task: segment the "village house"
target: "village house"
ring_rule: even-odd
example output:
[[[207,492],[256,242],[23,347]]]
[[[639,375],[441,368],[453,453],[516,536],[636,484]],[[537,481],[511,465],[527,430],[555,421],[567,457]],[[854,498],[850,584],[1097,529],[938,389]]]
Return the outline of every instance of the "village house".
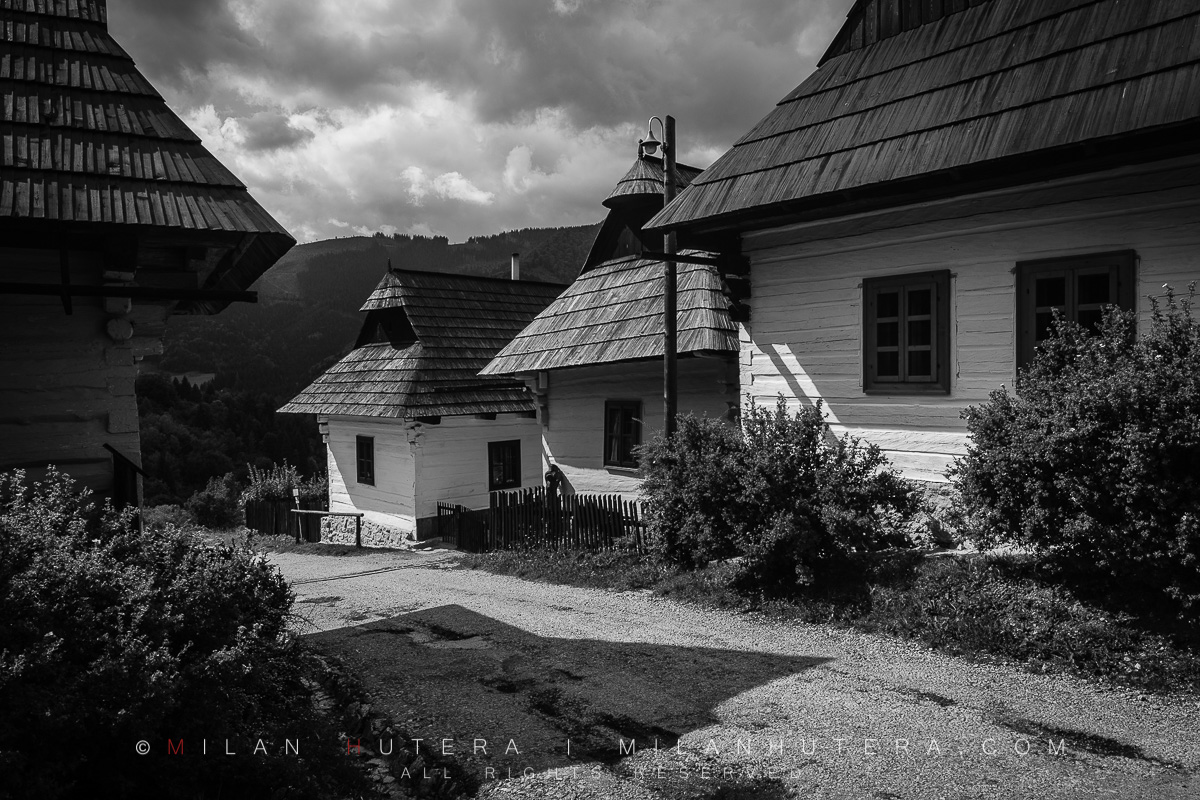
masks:
[[[120,504],[139,504],[140,442],[134,383],[140,358],[160,352],[167,319],[171,314],[213,314],[233,301],[254,299],[245,289],[294,245],[294,240],[247,192],[244,185],[203,148],[198,137],[177,117],[108,32],[105,0],[58,1],[0,0],[0,343],[0,470],[22,468],[39,478],[49,463]]]
[[[478,376],[481,368],[564,289],[562,285],[518,280],[519,263],[514,255],[514,280],[390,269],[360,310],[366,314],[362,331],[352,351],[279,410],[283,413],[316,414],[326,444],[331,512],[363,513],[363,542],[380,546],[436,536],[437,502],[486,509],[490,492],[542,485],[540,430],[536,421],[534,398],[523,382],[512,378]],[[353,541],[355,525],[346,517],[331,517],[322,539]]]
[[[783,395],[796,404],[823,401],[833,427],[879,444],[906,476],[936,482],[968,443],[961,411],[1014,381],[1046,335],[1054,310],[1084,325],[1094,325],[1109,303],[1149,315],[1149,298],[1200,279],[1200,3],[1098,0],[859,0],[816,70],[646,226],[659,234],[670,229],[714,251],[739,254],[749,262],[753,312],[742,349],[741,390],[761,404]]]
[[[604,202],[609,212],[576,281],[497,354],[481,375],[521,375],[536,394],[545,467],[555,469],[560,491],[636,495],[640,482],[636,449],[664,427],[663,262],[640,255],[663,250],[663,235],[646,234],[642,226],[663,207],[664,168],[661,159],[641,155]],[[715,266],[684,263],[678,267],[678,411],[727,419],[738,406],[738,331],[736,302]],[[679,188],[685,187],[700,171],[680,164],[677,175]]]

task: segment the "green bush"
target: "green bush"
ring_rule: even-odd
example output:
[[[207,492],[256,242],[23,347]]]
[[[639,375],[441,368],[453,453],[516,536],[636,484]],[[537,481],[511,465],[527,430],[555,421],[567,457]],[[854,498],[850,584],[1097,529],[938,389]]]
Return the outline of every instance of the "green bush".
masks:
[[[676,435],[669,441],[660,435],[642,449],[643,492],[648,508],[649,537],[658,555],[668,562],[695,567],[733,554],[742,557],[738,585],[748,590],[788,593],[801,588],[828,592],[862,575],[855,555],[909,543],[904,528],[919,506],[912,486],[889,470],[880,449],[848,436],[834,437],[825,422],[821,404],[789,414],[782,396],[773,412],[751,405],[738,429],[716,420],[681,417]]]
[[[252,465],[248,465],[249,483],[241,498],[243,503],[264,501],[293,503],[293,489],[299,489],[299,498],[302,503],[316,502],[320,503],[326,500],[328,493],[328,480],[326,475],[319,475],[309,479],[304,479],[295,467],[285,462],[282,466],[275,464],[269,469],[260,469]]]
[[[287,736],[311,741],[317,726],[301,677],[298,644],[284,626],[294,598],[278,569],[247,548],[201,545],[170,525],[140,535],[131,523],[133,513],[99,509],[67,477],[51,470],[43,482],[28,484],[22,471],[0,475],[0,776],[0,797],[158,797],[166,788],[174,796],[275,796],[314,796],[329,764],[313,769],[314,752],[285,758],[277,745]],[[261,736],[272,739],[270,754],[251,758],[205,758],[196,752],[202,737],[212,745],[227,738],[247,748]],[[186,757],[165,757],[166,739],[187,741]],[[153,744],[150,756],[137,756],[134,747],[142,739]]]
[[[185,529],[197,523],[192,513],[183,507],[176,505],[167,504],[144,508],[142,512],[143,523],[145,528],[151,530],[160,530],[170,526],[181,529]]]
[[[206,488],[193,494],[186,504],[187,511],[191,513],[198,524],[210,528],[227,528],[239,525],[243,521],[236,483],[231,472],[222,478],[209,478]]]
[[[1112,613],[1082,601],[1052,578],[1041,574],[1037,558],[1004,556],[927,558],[916,571],[897,581],[896,576],[872,578],[870,608],[850,621],[858,627],[916,639],[941,651],[976,656],[992,655],[1019,661],[1042,671],[1070,672],[1154,690],[1193,691],[1200,685],[1200,657],[1183,642],[1178,646],[1168,637],[1147,631],[1128,615]]]
[[[962,491],[963,511],[981,546],[1008,543],[1033,548],[1055,562],[1093,564],[1105,572],[1115,587],[1146,587],[1170,596],[1185,619],[1200,620],[1200,324],[1193,316],[1194,284],[1187,299],[1177,300],[1169,289],[1165,306],[1154,301],[1150,328],[1138,337],[1134,313],[1108,309],[1096,335],[1059,318],[1053,337],[1041,346],[1035,362],[1019,375],[1015,395],[1001,388],[986,403],[963,412],[972,438],[967,453],[950,472]]]
[[[677,432],[670,445],[659,435],[641,451],[644,481],[640,491],[647,501],[649,533],[657,554],[669,563],[700,567],[712,560],[736,556],[740,521],[737,517],[741,492],[740,471],[745,445],[737,429],[727,423],[690,414],[677,417]]]

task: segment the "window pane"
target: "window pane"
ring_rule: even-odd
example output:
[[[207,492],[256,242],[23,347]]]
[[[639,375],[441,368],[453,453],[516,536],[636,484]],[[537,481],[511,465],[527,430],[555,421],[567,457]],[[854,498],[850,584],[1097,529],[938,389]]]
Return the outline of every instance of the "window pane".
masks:
[[[1035,305],[1039,307],[1066,305],[1066,279],[1064,275],[1055,277],[1037,278],[1035,282]]]
[[[1079,305],[1098,304],[1106,304],[1112,302],[1110,292],[1110,277],[1109,273],[1078,275],[1078,301]]]
[[[931,320],[917,320],[908,322],[908,346],[927,346],[931,344],[931,338],[932,324]]]
[[[877,318],[891,318],[898,317],[899,313],[899,291],[893,291],[891,292],[879,292],[877,295]]]
[[[884,322],[877,324],[877,341],[876,343],[878,347],[894,347],[898,346],[898,340],[899,322]]]
[[[889,352],[879,352],[877,355],[877,373],[879,377],[899,377],[899,353],[895,351]]]
[[[927,350],[912,350],[908,352],[908,372],[910,378],[921,377],[930,377],[932,374],[932,364],[931,351]]]
[[[1097,329],[1102,318],[1103,313],[1101,309],[1093,309],[1089,310],[1080,310],[1077,315],[1077,321],[1080,325],[1093,331]]]
[[[489,442],[488,447],[489,473],[489,489],[493,491],[509,489],[519,487],[521,483],[520,466],[520,441],[514,440],[501,442]]]
[[[357,483],[374,485],[374,442],[373,437],[356,436]]]
[[[637,464],[632,450],[640,443],[641,425],[641,404],[636,402],[608,401],[606,405],[606,425],[603,457],[606,465],[633,467]]]
[[[931,314],[932,292],[930,289],[920,289],[918,290],[909,290],[908,295],[908,316],[921,316]]]
[[[622,431],[627,436],[633,436],[636,431],[637,421],[633,412],[631,409],[622,409]]]
[[[1040,342],[1045,340],[1050,337],[1052,317],[1051,312],[1040,312],[1035,315],[1035,341]]]
[[[607,413],[607,422],[606,427],[607,435],[614,437],[620,435],[621,431],[621,410],[618,408],[610,408]]]

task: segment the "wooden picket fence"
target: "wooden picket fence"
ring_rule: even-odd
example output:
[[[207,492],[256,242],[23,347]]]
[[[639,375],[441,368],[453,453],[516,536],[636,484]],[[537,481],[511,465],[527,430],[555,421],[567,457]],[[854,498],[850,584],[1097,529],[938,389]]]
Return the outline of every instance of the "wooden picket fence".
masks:
[[[643,548],[642,522],[638,505],[617,495],[591,495],[577,494],[549,496],[543,487],[491,493],[488,510],[474,510],[448,503],[438,503],[439,535],[443,541],[465,552],[524,549],[580,549],[595,550],[630,549],[641,552]]]
[[[294,502],[282,501],[252,501],[245,504],[245,526],[262,535],[283,535],[295,537],[297,533],[297,527],[299,523],[305,541],[320,542],[321,517],[314,515],[299,515],[300,520],[297,524],[297,515],[289,513],[296,507]],[[326,504],[318,501],[302,501],[299,508],[307,510],[326,510]]]

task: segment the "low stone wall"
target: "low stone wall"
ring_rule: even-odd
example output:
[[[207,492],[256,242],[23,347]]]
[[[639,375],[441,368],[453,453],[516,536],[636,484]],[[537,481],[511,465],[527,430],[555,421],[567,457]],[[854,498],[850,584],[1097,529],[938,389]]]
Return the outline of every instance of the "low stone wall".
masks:
[[[362,546],[371,547],[404,548],[413,546],[414,540],[410,532],[397,528],[380,524],[363,519],[361,531]],[[355,545],[356,520],[352,517],[332,516],[322,519],[321,541],[327,543]]]

